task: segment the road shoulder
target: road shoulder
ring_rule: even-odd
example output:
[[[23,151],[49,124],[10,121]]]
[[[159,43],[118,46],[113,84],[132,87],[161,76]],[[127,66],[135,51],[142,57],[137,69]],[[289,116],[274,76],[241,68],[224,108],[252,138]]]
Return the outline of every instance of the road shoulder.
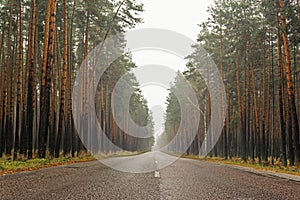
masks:
[[[190,157],[184,157],[185,159],[189,159],[196,160],[204,162],[215,163],[215,164],[230,168],[236,169],[252,173],[269,177],[275,177],[285,179],[292,181],[299,182],[300,184],[300,175],[292,174],[291,174],[288,172],[281,172],[273,171],[271,168],[270,170],[266,169],[258,169],[254,167],[248,166],[242,166],[238,164],[234,164],[224,163],[220,161],[211,160],[207,159],[198,158]]]

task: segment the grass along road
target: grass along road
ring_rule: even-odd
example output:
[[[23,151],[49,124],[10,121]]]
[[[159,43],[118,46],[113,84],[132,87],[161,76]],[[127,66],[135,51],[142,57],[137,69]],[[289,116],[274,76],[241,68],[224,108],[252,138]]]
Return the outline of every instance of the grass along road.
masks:
[[[243,167],[250,168],[257,170],[269,171],[277,173],[281,173],[299,176],[300,178],[300,168],[295,166],[291,166],[285,167],[280,164],[280,162],[275,162],[275,164],[273,165],[265,163],[260,164],[257,162],[250,161],[246,162],[243,161],[239,158],[234,158],[225,160],[224,158],[216,157],[205,157],[191,156],[183,155],[182,158],[185,158],[198,160],[210,162],[219,163],[227,165]]]
[[[74,158],[70,157],[52,158],[54,159],[47,158],[49,159],[42,159],[36,158],[29,160],[20,160],[14,161],[9,157],[5,157],[1,159],[0,160],[0,175],[12,174],[20,172],[29,171],[45,168],[70,164],[77,163],[93,161],[99,159],[103,159],[111,157],[117,157],[128,156],[137,155],[142,153],[144,152],[131,152],[123,151],[125,152],[120,152],[104,154],[99,154],[94,156],[88,155],[84,155]]]

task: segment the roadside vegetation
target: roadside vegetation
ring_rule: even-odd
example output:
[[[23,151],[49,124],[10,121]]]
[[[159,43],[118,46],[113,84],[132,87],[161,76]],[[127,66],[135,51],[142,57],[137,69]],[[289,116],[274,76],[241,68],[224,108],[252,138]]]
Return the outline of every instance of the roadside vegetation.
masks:
[[[21,158],[17,161],[12,160],[10,157],[4,157],[0,159],[0,176],[2,175],[18,173],[19,172],[30,171],[39,169],[65,165],[70,164],[84,162],[88,162],[102,159],[114,157],[131,156],[138,155],[146,152],[142,151],[137,151],[133,152],[127,151],[121,151],[123,152],[102,153],[96,154],[98,155],[83,154],[77,157],[73,157],[71,156],[67,157],[53,158],[39,158],[37,157],[32,159],[28,159],[25,157]]]
[[[0,175],[12,174],[15,173],[19,172],[36,170],[38,169],[51,167],[56,166],[81,162],[93,161],[95,158],[91,156],[87,155],[86,156],[82,156],[74,158],[70,157],[68,158],[62,157],[64,158],[55,158],[51,159],[47,158],[35,158],[27,160],[27,159],[16,161],[10,159],[4,158],[3,157],[0,161]]]
[[[237,158],[237,157],[229,159],[225,159],[220,157],[200,157],[192,155],[183,155],[182,158],[185,158],[198,160],[210,162],[219,163],[234,166],[238,166],[252,168],[257,170],[261,170],[275,172],[288,174],[300,176],[300,169],[295,166],[289,166],[285,167],[281,162],[280,160],[276,160],[273,165],[268,162],[261,163],[260,164],[258,160],[252,161],[253,160],[249,160],[246,162],[241,159],[242,158]]]

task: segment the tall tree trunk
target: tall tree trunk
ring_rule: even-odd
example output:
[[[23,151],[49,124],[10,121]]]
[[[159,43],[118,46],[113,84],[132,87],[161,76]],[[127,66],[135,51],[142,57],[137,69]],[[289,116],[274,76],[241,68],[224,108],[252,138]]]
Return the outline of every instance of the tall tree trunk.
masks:
[[[247,160],[246,155],[246,143],[245,139],[246,139],[245,135],[245,131],[243,119],[243,111],[241,99],[240,81],[239,74],[239,51],[236,56],[236,73],[237,91],[238,99],[239,115],[240,119],[241,133],[241,138],[242,144],[241,142],[242,148],[242,158],[245,162]]]
[[[35,53],[34,62],[35,70],[34,75],[35,73],[35,89],[37,84],[38,86],[40,83],[37,79],[36,77],[38,77],[37,68],[35,67],[40,66],[38,59],[39,61],[39,27],[40,26],[36,25],[35,30],[35,41],[34,45]],[[34,134],[33,138],[34,144],[34,150],[36,151],[38,148],[38,130],[39,126],[38,121],[38,109],[39,111],[38,105],[39,104],[35,103],[35,107],[34,126]],[[38,24],[39,22],[39,7],[37,4],[36,9],[35,23]],[[39,101],[38,100],[37,89],[34,90],[35,102]]]
[[[278,11],[278,4],[277,7],[277,17],[276,21],[277,33],[277,47],[278,71],[278,77],[280,81],[279,84],[278,88],[279,94],[279,115],[281,139],[281,159],[284,166],[287,166],[286,144],[286,130],[284,118],[284,112],[283,108],[284,104],[283,104],[282,79],[282,61],[281,42],[280,31]]]
[[[271,91],[270,91],[271,67],[270,54],[268,54],[268,61],[267,80],[266,101],[266,119],[265,123],[266,127],[265,131],[267,138],[266,151],[265,162],[268,162],[268,158],[270,154],[271,150],[270,145],[271,147],[271,141],[270,126],[270,99]],[[269,41],[268,51],[269,51],[268,53],[271,51],[271,46]]]
[[[46,68],[43,67],[42,73],[41,96],[41,109],[43,112],[41,115],[40,125],[39,144],[39,157],[44,158],[46,155],[47,140],[48,134],[49,123],[50,105],[51,82],[51,74],[53,63],[53,53],[55,38],[54,40],[56,29],[56,8],[57,2],[56,0],[52,0],[51,5],[51,15],[49,25],[49,40],[47,49],[46,64]],[[47,24],[45,24],[45,38],[47,35]],[[48,16],[48,13],[46,13],[46,16]],[[44,21],[47,22],[47,20]]]
[[[254,68],[253,63],[251,69],[252,78],[253,96],[253,103],[255,119],[255,126],[256,144],[256,148],[257,156],[260,164],[261,160],[261,155],[260,142],[260,138],[259,121],[258,110],[257,97],[257,93],[255,81]]]
[[[55,40],[53,49],[54,49],[53,53],[54,57],[51,76],[52,88],[51,92],[52,91],[50,99],[50,108],[49,129],[49,152],[51,156],[51,157],[56,156],[55,153],[56,144],[57,138],[57,125],[58,119],[57,115],[58,111],[57,112],[58,104],[58,91],[61,91],[57,87],[59,84],[60,71],[62,67],[61,64],[62,59],[61,57],[60,48],[61,50],[60,45],[59,41],[60,41],[58,30],[56,30],[56,37],[53,39]],[[61,145],[61,141],[60,139],[60,144],[58,145]]]
[[[271,62],[272,80],[272,123],[271,140],[271,159],[272,165],[274,165],[275,147],[275,109],[276,111],[275,104],[275,85],[274,68],[274,50],[273,52],[274,46],[272,41],[270,46],[271,58]],[[271,33],[270,35],[270,42],[271,40]]]
[[[42,64],[41,83],[40,104],[40,111],[39,140],[39,146],[38,144],[39,152],[39,157],[45,157],[45,148],[47,147],[44,147],[47,133],[45,132],[48,131],[48,127],[46,127],[48,123],[47,120],[48,116],[45,116],[49,114],[45,113],[44,113],[46,97],[45,95],[46,91],[46,84],[47,64],[48,57],[49,41],[50,43],[49,39],[50,19],[52,3],[52,0],[48,0],[47,3],[45,17],[44,37],[43,58]]]
[[[223,35],[222,24],[220,24],[220,70],[222,81],[224,81],[224,77],[223,62]],[[226,118],[224,123],[223,134],[223,150],[222,150],[224,154],[225,159],[228,159],[228,149],[227,132],[227,123]],[[221,107],[222,111],[220,112],[222,112],[227,109],[223,107],[225,99],[225,95],[222,90],[222,95],[221,99],[222,109]],[[225,113],[221,113],[221,116],[226,115]]]
[[[11,62],[10,63],[11,57],[11,44],[12,26],[13,14],[14,0],[10,1],[10,15],[9,13],[10,18],[9,23],[9,28],[7,36],[7,51],[5,64],[4,68],[4,80],[2,92],[2,99],[3,97],[2,104],[2,119],[3,121],[1,129],[2,134],[1,149],[0,151],[1,157],[5,146],[6,140],[6,139],[8,136],[8,132],[6,124],[7,124],[8,115],[7,106],[8,108],[7,103],[9,100],[7,96],[9,87],[8,86],[9,83],[8,80]]]
[[[285,71],[287,82],[288,101],[289,111],[291,112],[292,128],[294,135],[294,144],[296,152],[295,153],[296,160],[296,164],[300,164],[300,154],[299,133],[299,124],[296,105],[293,84],[291,69],[291,63],[290,52],[289,41],[287,31],[287,27],[285,15],[283,10],[285,6],[284,1],[280,0],[281,15],[281,19],[283,30],[282,34],[284,50],[285,60]]]
[[[35,22],[36,8],[36,4],[35,0],[32,0],[32,8],[30,31],[30,37],[28,61],[28,65],[29,73],[28,79],[27,98],[27,114],[26,121],[27,126],[26,130],[28,135],[27,143],[28,143],[27,147],[28,151],[28,156],[27,154],[28,159],[31,159],[33,155],[32,151],[33,147],[32,145],[33,133],[34,112],[35,105],[35,101],[36,99],[34,95],[35,94],[34,90],[36,89],[35,86],[35,68],[34,64],[35,54],[34,46],[35,36]]]
[[[7,132],[6,143],[6,151],[7,156],[11,156],[12,150],[13,150],[14,138],[14,115],[15,95],[15,86],[14,81],[16,77],[15,78],[17,62],[16,64],[17,59],[12,59],[11,62],[9,70],[8,94],[7,105],[7,116],[6,123],[7,129],[6,127]],[[17,57],[18,48],[17,44],[18,38],[18,32],[16,31],[14,35],[14,41],[12,49],[11,57],[13,58]],[[16,24],[18,24],[19,17],[17,16]]]
[[[78,138],[77,134],[74,129],[73,121],[72,116],[73,113],[72,108],[72,93],[73,71],[72,66],[73,68],[72,59],[72,55],[73,35],[73,24],[75,13],[76,4],[76,0],[74,0],[73,7],[72,15],[70,25],[70,31],[69,48],[69,52],[68,67],[69,65],[68,72],[69,73],[68,76],[69,76],[68,81],[68,105],[68,125],[67,129],[70,135],[71,133],[72,137],[72,157],[75,157],[75,154],[77,150],[77,138]]]
[[[18,159],[17,158],[17,155],[20,147],[19,146],[19,136],[21,128],[22,121],[21,116],[21,112],[20,112],[22,104],[21,99],[21,86],[22,82],[21,81],[23,66],[23,30],[22,25],[23,27],[22,16],[22,4],[21,0],[19,0],[19,47],[18,64],[18,68],[17,87],[17,96],[16,115],[16,120],[15,135],[14,154],[14,160]]]
[[[60,103],[59,122],[58,133],[55,151],[55,156],[58,157],[60,148],[61,140],[63,132],[63,128],[65,125],[65,118],[66,120],[65,113],[65,102],[66,94],[67,74],[67,15],[66,0],[63,0],[63,20],[64,18],[63,33],[64,37],[63,38],[63,47],[64,51],[63,58],[63,69],[60,93],[61,91],[60,98]],[[66,152],[68,148],[67,149],[67,145],[69,145],[69,137],[66,133],[64,136],[64,155],[65,155],[69,152]]]
[[[262,157],[263,161],[265,161],[267,160],[267,156],[266,151],[267,151],[266,144],[266,126],[267,104],[267,94],[266,75],[266,54],[265,45],[263,45],[263,72],[262,76],[263,76],[262,80],[263,84],[262,83],[263,87],[262,106],[261,112],[262,116],[262,124],[261,122],[262,128],[261,130],[262,134],[262,139],[261,143]]]
[[[6,68],[4,67],[4,70],[1,69],[1,79],[0,92],[1,90],[0,103],[0,157],[4,156],[3,155],[4,147],[5,144],[4,139],[5,141],[4,132],[4,125],[5,107],[5,100],[4,96],[6,87],[5,80],[6,82]],[[6,66],[5,65],[5,56],[4,49],[5,29],[6,19],[4,19],[2,30],[1,43],[1,52],[0,56],[1,58],[1,62],[2,66]]]

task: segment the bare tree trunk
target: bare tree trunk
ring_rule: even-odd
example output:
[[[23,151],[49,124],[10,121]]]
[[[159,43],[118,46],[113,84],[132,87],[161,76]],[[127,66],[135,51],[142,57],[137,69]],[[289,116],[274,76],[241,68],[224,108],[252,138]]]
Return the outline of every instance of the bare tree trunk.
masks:
[[[270,99],[271,93],[270,88],[271,70],[271,65],[270,56],[268,53],[268,64],[267,81],[267,88],[266,93],[267,91],[266,98],[266,118],[265,124],[266,126],[265,132],[267,137],[266,151],[265,162],[268,162],[268,158],[270,154],[271,156],[271,150],[270,145],[271,147],[271,141],[270,126]],[[268,50],[271,51],[271,47],[269,43],[269,45]]]
[[[64,34],[63,41],[63,47],[64,51],[63,58],[63,70],[61,84],[60,104],[59,121],[58,133],[56,146],[55,153],[55,154],[58,158],[59,154],[59,152],[63,131],[63,129],[66,123],[65,122],[66,117],[65,116],[65,101],[66,95],[67,75],[67,15],[66,0],[63,0],[63,16],[64,22],[63,29]],[[64,136],[64,155],[67,155],[67,145],[69,145],[69,137],[66,133]]]
[[[278,67],[278,77],[280,81],[279,84],[279,90],[278,88],[279,94],[279,108],[280,114],[279,112],[280,117],[280,121],[281,135],[281,159],[284,166],[287,166],[286,146],[286,129],[284,119],[283,101],[282,82],[282,59],[281,46],[280,31],[279,26],[278,5],[277,8],[277,18],[276,22],[277,32],[277,41]]]
[[[238,62],[239,56],[239,51],[236,56],[236,76],[237,88],[238,102],[240,122],[242,139],[242,158],[245,162],[247,160],[246,155],[246,147],[245,135],[243,117],[243,111],[241,99],[240,81],[239,76],[239,60]]]
[[[27,115],[26,119],[27,129],[26,129],[28,136],[28,148],[27,146],[28,152],[28,159],[31,159],[33,155],[32,151],[33,147],[32,145],[33,133],[34,112],[35,104],[36,97],[34,96],[35,92],[33,91],[37,88],[35,88],[35,68],[34,64],[35,54],[34,46],[35,36],[35,22],[36,8],[36,4],[35,0],[32,0],[32,11],[31,18],[30,33],[29,54],[28,59],[29,57],[28,65],[29,71],[27,97]]]
[[[48,134],[49,123],[50,105],[51,82],[51,74],[53,63],[53,50],[55,39],[54,40],[56,29],[56,8],[57,2],[56,0],[52,0],[51,7],[51,14],[49,26],[49,40],[47,50],[46,68],[44,70],[44,65],[43,68],[42,76],[41,93],[41,109],[43,112],[41,116],[40,124],[39,145],[39,157],[44,158],[46,155],[47,140]],[[49,25],[45,24],[45,32],[46,30],[46,26],[48,26]],[[46,31],[44,35],[47,35]]]
[[[7,50],[6,59],[4,67],[5,68],[4,73],[4,80],[2,92],[3,101],[2,102],[2,117],[3,121],[2,125],[2,129],[1,131],[3,135],[1,149],[1,154],[4,149],[8,136],[8,132],[10,132],[10,129],[9,131],[7,130],[8,128],[7,126],[9,118],[9,108],[7,104],[8,104],[9,100],[8,94],[9,90],[9,83],[8,79],[11,65],[10,58],[11,60],[11,42],[12,28],[13,12],[14,0],[10,1],[10,12],[9,16],[10,16],[9,24],[9,28],[7,36],[8,36],[7,39],[8,40],[7,45]]]
[[[257,94],[255,80],[254,70],[254,66],[252,64],[251,74],[252,72],[252,78],[253,96],[253,102],[255,118],[255,124],[256,142],[256,148],[257,156],[259,160],[259,163],[261,163],[261,155],[260,142],[260,138],[259,121],[258,111],[257,98]]]
[[[22,104],[21,99],[21,81],[23,66],[23,30],[22,25],[23,27],[22,18],[22,5],[21,0],[19,2],[19,47],[18,64],[18,68],[17,87],[17,96],[16,115],[16,120],[15,135],[14,154],[14,160],[18,159],[17,158],[17,155],[20,148],[19,145],[19,136],[21,128],[22,121],[21,116],[21,112],[20,112]]]
[[[77,150],[77,134],[74,129],[73,121],[72,116],[72,93],[73,71],[72,66],[73,68],[72,59],[72,55],[73,35],[73,24],[75,12],[76,4],[76,0],[74,0],[74,2],[71,20],[70,25],[70,32],[69,47],[68,70],[68,108],[67,113],[68,111],[67,118],[68,118],[67,121],[68,125],[67,126],[67,131],[71,134],[72,144],[72,157],[75,157],[75,153]]]
[[[262,157],[263,161],[267,161],[267,157],[266,150],[267,152],[266,145],[266,123],[267,107],[267,94],[266,75],[266,58],[265,45],[263,45],[263,79],[262,77],[263,85],[263,89],[262,106],[261,112],[262,116],[262,131],[261,129],[262,135],[261,147],[262,153]]]
[[[5,107],[5,100],[4,96],[6,84],[5,85],[6,77],[6,69],[5,67],[3,71],[1,68],[1,75],[0,79],[1,83],[0,88],[1,93],[0,100],[1,100],[0,103],[0,157],[2,157],[5,143],[4,140],[5,140],[4,129],[4,125]],[[4,43],[5,29],[6,19],[4,19],[4,21],[2,29],[1,44],[1,52],[0,56],[1,58],[1,62],[2,66],[5,66],[5,62],[4,47]]]
[[[51,77],[52,87],[52,91],[50,99],[51,99],[50,106],[50,111],[49,128],[50,132],[49,133],[49,151],[51,156],[59,157],[59,155],[55,155],[55,150],[57,143],[57,136],[58,138],[57,131],[57,123],[58,119],[57,115],[58,111],[58,90],[57,86],[59,85],[60,69],[62,68],[61,63],[62,60],[60,50],[60,45],[59,41],[60,41],[58,30],[56,28],[56,35],[54,39],[55,40],[54,45],[54,49],[53,53],[54,57],[52,70]],[[61,145],[61,139],[60,142],[58,145]],[[60,153],[59,151],[58,154]]]
[[[284,51],[285,59],[285,70],[287,81],[288,100],[289,110],[291,112],[292,128],[294,135],[294,144],[296,152],[295,153],[296,160],[296,164],[300,164],[300,154],[299,133],[299,124],[296,105],[293,84],[292,76],[291,71],[291,63],[290,52],[289,41],[287,33],[287,27],[286,20],[283,9],[284,9],[285,5],[283,0],[280,0],[281,16],[281,20],[283,28],[282,36],[283,40]]]

